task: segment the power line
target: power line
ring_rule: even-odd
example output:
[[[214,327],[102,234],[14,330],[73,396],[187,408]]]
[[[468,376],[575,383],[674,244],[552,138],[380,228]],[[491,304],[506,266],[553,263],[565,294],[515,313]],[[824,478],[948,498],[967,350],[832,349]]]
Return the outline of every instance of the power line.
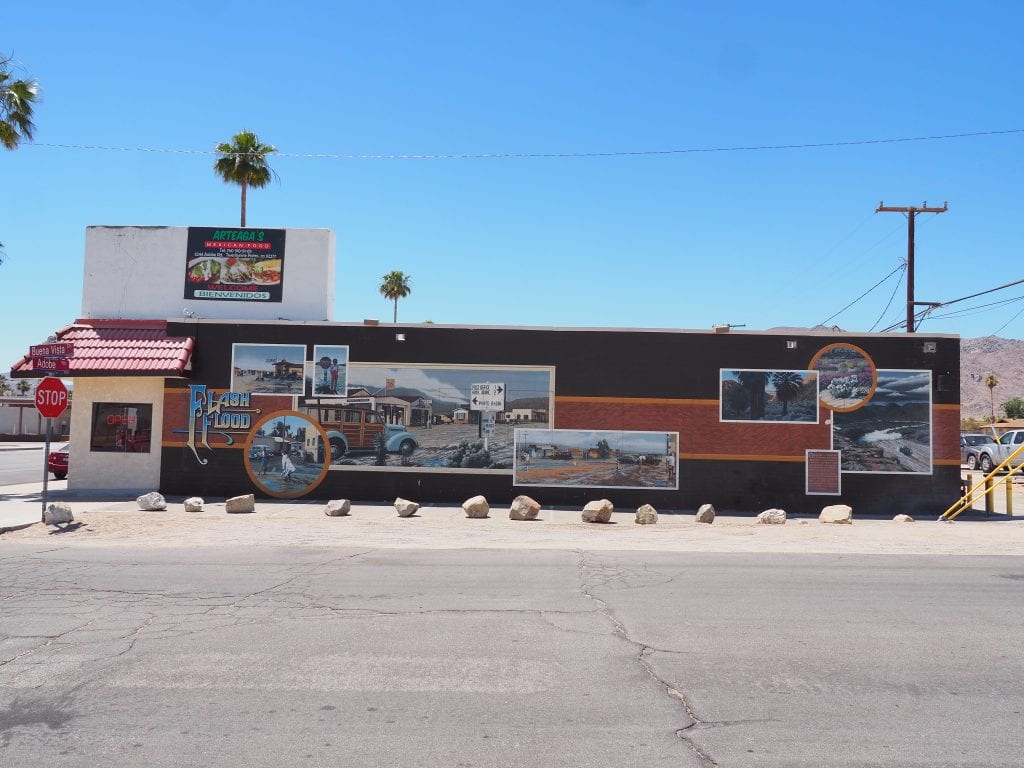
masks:
[[[1018,312],[999,328],[994,332],[989,335],[994,336],[997,335],[1015,320],[1024,312],[1024,308],[1018,311]]]
[[[851,302],[828,318],[817,325],[824,326],[844,312],[865,297],[882,284],[898,271],[904,269],[906,265],[901,263],[878,282]]]
[[[702,147],[656,150],[626,150],[599,152],[532,153],[518,152],[411,154],[300,153],[276,152],[274,156],[284,158],[350,160],[453,160],[476,159],[554,159],[674,155],[693,154],[830,148],[948,140],[1024,133],[1024,128],[923,136],[788,144],[715,147]],[[60,149],[177,154],[212,156],[224,156],[215,150],[186,149],[34,142],[28,146]]]
[[[1024,300],[1024,295],[1002,300],[964,308],[940,315],[935,315],[933,319],[944,319],[967,316],[987,311],[1023,300]],[[932,307],[932,309],[937,309],[941,307]]]
[[[901,275],[894,288],[885,307],[880,314],[878,318],[868,331],[869,333],[874,331],[875,327],[880,323],[885,315],[888,311],[899,288],[902,283],[903,276],[905,273],[905,269]],[[901,264],[901,266],[905,268],[906,264]]]

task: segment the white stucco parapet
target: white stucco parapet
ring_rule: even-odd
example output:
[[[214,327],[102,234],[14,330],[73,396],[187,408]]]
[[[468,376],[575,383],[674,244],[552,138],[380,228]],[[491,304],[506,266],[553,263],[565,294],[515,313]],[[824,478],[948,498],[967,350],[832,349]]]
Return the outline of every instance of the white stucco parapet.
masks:
[[[89,319],[176,318],[187,316],[212,319],[328,321],[333,319],[336,235],[328,229],[286,229],[282,302],[185,299],[188,228],[157,226],[91,226],[86,228],[86,239],[81,317]]]

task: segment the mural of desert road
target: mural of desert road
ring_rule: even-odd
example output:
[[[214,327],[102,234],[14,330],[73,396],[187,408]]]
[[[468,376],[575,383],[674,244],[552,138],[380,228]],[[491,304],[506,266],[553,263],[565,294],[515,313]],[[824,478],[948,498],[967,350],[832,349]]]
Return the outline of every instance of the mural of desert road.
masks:
[[[569,486],[593,488],[677,488],[676,458],[678,454],[678,433],[598,430],[554,430],[526,428],[515,430],[515,456],[514,485]]]
[[[833,413],[833,448],[842,452],[842,472],[932,474],[931,375],[929,371],[879,369],[878,383],[871,400],[857,410]]]

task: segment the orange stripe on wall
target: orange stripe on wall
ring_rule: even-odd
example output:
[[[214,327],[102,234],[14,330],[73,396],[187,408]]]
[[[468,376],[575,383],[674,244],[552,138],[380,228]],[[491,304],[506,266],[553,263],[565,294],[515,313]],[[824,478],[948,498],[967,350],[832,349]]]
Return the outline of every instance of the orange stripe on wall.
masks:
[[[691,460],[739,461],[785,462],[804,463],[805,457],[802,453],[800,456],[782,455],[756,454],[694,454],[680,453],[680,459]]]
[[[831,449],[830,411],[819,409],[819,424],[792,422],[721,422],[718,400],[698,399],[596,397],[558,396],[556,400],[554,427],[560,429],[593,429],[678,432],[680,457],[707,460],[803,461],[806,449]],[[959,465],[959,405],[939,404],[932,407],[933,464],[943,466]]]

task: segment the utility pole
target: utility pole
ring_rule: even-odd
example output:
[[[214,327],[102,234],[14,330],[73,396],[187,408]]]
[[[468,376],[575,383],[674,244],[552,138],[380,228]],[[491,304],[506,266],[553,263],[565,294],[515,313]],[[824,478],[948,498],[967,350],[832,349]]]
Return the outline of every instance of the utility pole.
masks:
[[[888,207],[884,206],[884,202],[880,202],[875,212],[896,212],[903,213],[907,216],[908,224],[907,279],[906,333],[911,333],[915,332],[914,323],[915,307],[917,303],[914,298],[914,254],[915,220],[917,213],[942,213],[948,211],[948,203],[944,202],[943,207],[928,207],[927,202],[923,202],[922,206]],[[922,304],[932,304],[932,302],[922,302]]]

